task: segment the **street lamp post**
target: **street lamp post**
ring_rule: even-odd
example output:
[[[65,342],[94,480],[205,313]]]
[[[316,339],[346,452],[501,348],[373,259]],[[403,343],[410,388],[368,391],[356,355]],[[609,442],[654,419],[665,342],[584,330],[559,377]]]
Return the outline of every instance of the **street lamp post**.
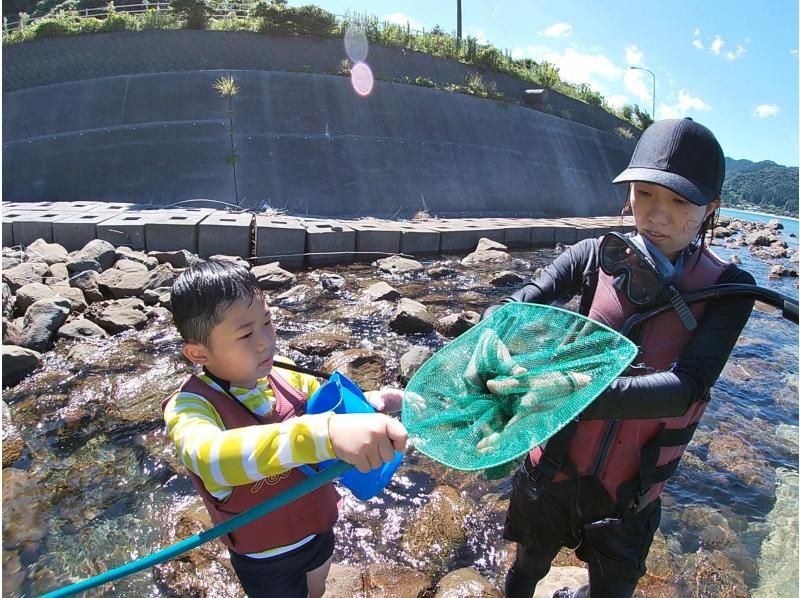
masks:
[[[655,93],[656,79],[655,75],[651,70],[641,67],[634,66],[630,66],[629,69],[647,71],[652,77],[652,110],[651,117],[655,122]]]

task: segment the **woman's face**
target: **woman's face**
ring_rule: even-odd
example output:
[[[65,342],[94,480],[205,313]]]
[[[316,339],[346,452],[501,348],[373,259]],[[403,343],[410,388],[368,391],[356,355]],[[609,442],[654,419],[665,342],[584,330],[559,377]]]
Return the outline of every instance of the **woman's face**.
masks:
[[[706,206],[697,206],[669,189],[655,184],[640,182],[633,182],[631,188],[630,202],[637,230],[657,247],[670,259],[674,260],[680,253],[696,236],[703,222],[719,205],[719,200],[714,200]]]

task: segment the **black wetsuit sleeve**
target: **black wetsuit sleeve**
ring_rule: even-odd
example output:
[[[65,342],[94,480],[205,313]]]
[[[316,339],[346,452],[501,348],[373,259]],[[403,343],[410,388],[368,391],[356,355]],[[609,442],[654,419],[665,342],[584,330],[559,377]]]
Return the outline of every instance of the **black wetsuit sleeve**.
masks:
[[[532,281],[508,297],[502,300],[501,303],[515,302],[524,302],[542,304],[547,304],[557,300],[568,300],[581,290],[582,285],[587,275],[596,268],[599,239],[585,239],[569,247],[550,264]]]
[[[704,398],[719,376],[751,313],[754,302],[751,298],[730,297],[710,302],[696,331],[670,371],[631,377],[619,377],[580,415],[581,419],[636,419],[679,416],[684,414],[693,403]],[[748,273],[738,268],[730,268],[718,279],[718,284],[731,283],[755,284],[754,278]]]

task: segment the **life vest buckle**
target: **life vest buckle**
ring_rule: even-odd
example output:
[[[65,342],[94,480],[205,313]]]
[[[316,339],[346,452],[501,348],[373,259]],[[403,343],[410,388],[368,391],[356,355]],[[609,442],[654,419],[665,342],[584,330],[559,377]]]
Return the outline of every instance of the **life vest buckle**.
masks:
[[[583,524],[584,529],[593,529],[613,525],[617,525],[623,522],[623,518],[619,517],[607,517],[591,522]]]

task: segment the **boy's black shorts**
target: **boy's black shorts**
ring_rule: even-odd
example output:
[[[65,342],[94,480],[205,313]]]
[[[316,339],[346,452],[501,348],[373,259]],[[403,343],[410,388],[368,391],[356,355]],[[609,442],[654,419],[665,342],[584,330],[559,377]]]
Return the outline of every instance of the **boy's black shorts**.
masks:
[[[256,559],[229,551],[232,565],[244,590],[249,598],[307,598],[308,592],[306,573],[314,570],[323,565],[333,553],[335,544],[334,532],[331,530],[325,533],[317,535],[313,540],[289,552],[272,558]]]
[[[577,557],[588,564],[592,574],[610,582],[634,583],[646,573],[645,562],[655,533],[659,527],[661,511],[659,498],[622,523],[587,529],[578,523],[574,505],[574,481],[570,480],[556,484],[542,480],[532,481],[522,467],[515,476],[515,483],[505,524],[504,537],[521,545],[523,549],[515,567],[526,569],[522,573],[532,580],[538,580],[546,575],[554,558],[562,547],[574,548]],[[592,504],[592,490],[582,483],[582,502]],[[596,504],[604,500],[599,491],[595,496]]]

